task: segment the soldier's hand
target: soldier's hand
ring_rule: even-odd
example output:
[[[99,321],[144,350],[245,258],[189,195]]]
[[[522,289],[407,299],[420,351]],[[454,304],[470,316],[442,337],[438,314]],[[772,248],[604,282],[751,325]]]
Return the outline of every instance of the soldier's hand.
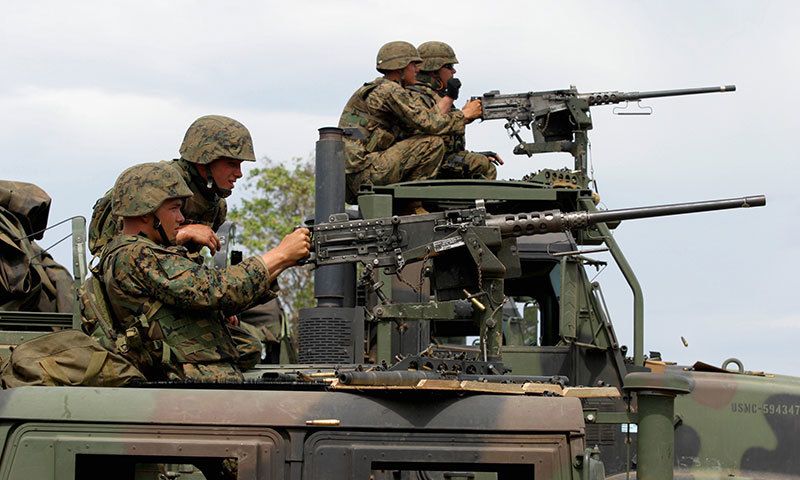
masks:
[[[261,257],[269,272],[272,279],[274,278],[287,268],[297,265],[299,260],[306,258],[310,255],[311,239],[310,231],[306,228],[299,228],[284,237],[278,246],[265,253]]]
[[[490,162],[496,165],[503,165],[504,163],[497,153],[493,152],[486,152],[491,154],[486,155]]]
[[[176,237],[176,244],[182,245],[190,241],[200,245],[208,247],[212,255],[216,253],[221,247],[221,243],[219,238],[211,228],[205,225],[199,224],[182,225],[178,230]]]
[[[231,316],[226,318],[225,321],[228,324],[236,327],[240,325],[239,319],[237,315],[233,315]]]
[[[455,77],[448,79],[446,87],[446,95],[454,100],[458,99],[459,92],[462,84],[460,80]]]
[[[463,115],[464,113],[466,123],[469,123],[482,115],[482,104],[480,99],[475,99],[467,102],[462,109]]]
[[[311,238],[310,231],[306,228],[298,228],[285,237],[278,246],[277,249],[282,249],[288,260],[294,265],[300,260],[307,258],[310,254]]]

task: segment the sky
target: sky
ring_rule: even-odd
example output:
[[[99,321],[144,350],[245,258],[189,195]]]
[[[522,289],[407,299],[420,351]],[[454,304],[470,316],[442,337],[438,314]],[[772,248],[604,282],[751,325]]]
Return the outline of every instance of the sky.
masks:
[[[462,1],[437,7],[428,2],[330,1],[141,1],[137,2],[61,1],[18,2],[4,7],[0,22],[0,145],[3,179],[36,183],[53,197],[50,224],[78,214],[90,218],[92,205],[113,183],[119,173],[132,164],[175,158],[186,127],[200,115],[219,114],[236,118],[251,129],[257,156],[284,163],[313,153],[318,128],[335,125],[347,98],[363,83],[377,76],[374,65],[377,48],[389,41],[446,41],[457,51],[463,99],[492,90],[508,93],[560,89],[575,85],[581,91],[638,91],[736,84],[735,93],[648,100],[652,116],[614,116],[611,106],[592,109],[591,164],[604,209],[766,194],[768,207],[625,222],[614,233],[645,291],[645,351],[660,351],[664,359],[688,365],[698,360],[717,365],[734,356],[749,370],[800,376],[792,355],[800,334],[800,307],[793,301],[800,263],[798,215],[792,202],[798,165],[794,116],[800,109],[798,56],[800,3],[789,1]],[[512,155],[513,144],[498,121],[472,124],[466,128],[469,149],[496,150],[506,162],[498,177],[512,180],[539,169],[572,166],[567,154],[528,159]],[[632,346],[632,296],[618,269],[612,263],[595,278],[601,283],[620,342]],[[47,247],[70,232],[67,224],[49,231],[41,244]],[[71,266],[71,247],[65,242],[52,250],[57,261]],[[248,192],[240,186],[229,201],[235,204]]]

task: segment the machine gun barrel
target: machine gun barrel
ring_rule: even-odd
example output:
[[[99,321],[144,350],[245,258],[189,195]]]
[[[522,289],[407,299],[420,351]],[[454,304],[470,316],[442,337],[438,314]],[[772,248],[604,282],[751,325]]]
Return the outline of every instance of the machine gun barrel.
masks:
[[[576,212],[564,213],[557,210],[507,215],[491,215],[487,217],[486,225],[499,227],[503,237],[513,237],[565,231],[574,228],[582,228],[600,223],[645,218],[738,208],[756,207],[766,205],[766,197],[762,195],[746,197],[645,207],[591,212]]]
[[[736,85],[725,85],[721,86],[663,90],[639,92],[623,92],[615,91],[578,94],[578,98],[583,98],[587,100],[590,106],[613,104],[629,101],[637,101],[642,99],[701,94],[721,92],[720,93],[732,92],[736,90]]]

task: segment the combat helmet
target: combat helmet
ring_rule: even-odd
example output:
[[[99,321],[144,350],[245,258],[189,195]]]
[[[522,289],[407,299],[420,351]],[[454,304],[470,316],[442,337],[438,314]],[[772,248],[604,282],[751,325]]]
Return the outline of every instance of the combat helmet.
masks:
[[[244,161],[256,161],[251,135],[247,128],[241,123],[231,118],[218,115],[208,115],[199,118],[192,123],[186,133],[180,149],[181,158],[191,163],[206,165],[219,158],[224,157]]]
[[[181,199],[191,197],[193,194],[178,171],[167,163],[162,162],[158,163],[143,163],[126,169],[118,178],[114,186],[112,196],[112,214],[116,216],[131,217],[146,215],[153,213],[167,200],[177,198]]]
[[[411,62],[421,62],[423,61],[416,49],[412,44],[404,41],[394,41],[385,44],[379,49],[376,60],[376,69],[381,72],[403,69]]]
[[[430,41],[419,45],[418,50],[419,54],[423,60],[422,65],[420,69],[427,72],[440,70],[445,64],[456,64],[458,61],[452,48],[446,43],[438,41]]]

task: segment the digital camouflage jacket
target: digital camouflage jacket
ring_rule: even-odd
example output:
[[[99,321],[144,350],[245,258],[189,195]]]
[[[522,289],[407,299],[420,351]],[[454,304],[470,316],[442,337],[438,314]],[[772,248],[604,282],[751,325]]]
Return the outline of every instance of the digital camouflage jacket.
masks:
[[[184,368],[173,368],[180,364],[195,364],[234,363],[237,356],[233,341],[224,325],[224,318],[276,297],[278,288],[271,280],[267,269],[260,257],[251,257],[236,265],[220,270],[206,267],[190,259],[184,247],[164,247],[143,236],[122,234],[117,236],[103,249],[99,266],[115,322],[115,331],[124,332],[131,348],[139,348],[147,353],[142,361],[144,371],[167,372],[162,376],[183,378]]]

